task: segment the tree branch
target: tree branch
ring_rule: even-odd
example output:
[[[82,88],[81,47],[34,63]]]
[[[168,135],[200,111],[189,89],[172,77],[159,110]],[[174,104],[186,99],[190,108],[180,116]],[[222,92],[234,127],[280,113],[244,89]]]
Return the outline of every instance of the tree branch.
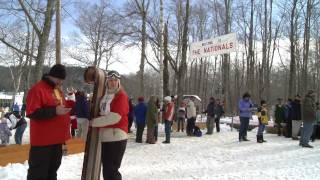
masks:
[[[19,0],[19,3],[23,10],[25,14],[28,18],[28,19],[32,25],[35,30],[35,31],[39,38],[41,36],[41,32],[36,24],[34,20],[29,13],[24,4],[22,1],[23,0]]]
[[[0,38],[0,41],[10,48],[18,52],[19,53],[24,54],[22,55],[32,56],[34,58],[36,58],[36,56],[34,56],[35,55],[28,53],[30,52],[24,51],[23,51],[17,48],[8,42],[3,38]]]

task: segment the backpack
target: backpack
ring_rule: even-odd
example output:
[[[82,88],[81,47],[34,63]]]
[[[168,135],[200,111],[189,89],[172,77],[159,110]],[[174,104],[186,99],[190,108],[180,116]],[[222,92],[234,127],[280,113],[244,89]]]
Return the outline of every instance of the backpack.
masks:
[[[202,133],[199,127],[195,126],[194,133],[195,136],[197,137],[201,137],[202,135]]]

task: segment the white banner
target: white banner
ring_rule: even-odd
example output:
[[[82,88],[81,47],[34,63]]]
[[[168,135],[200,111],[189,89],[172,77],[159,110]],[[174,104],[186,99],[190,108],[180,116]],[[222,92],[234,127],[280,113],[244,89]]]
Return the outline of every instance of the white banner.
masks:
[[[236,51],[236,47],[237,43],[236,35],[235,33],[231,33],[222,36],[202,41],[194,43],[191,43],[190,48],[190,55],[191,59],[205,57],[215,55],[224,54]]]

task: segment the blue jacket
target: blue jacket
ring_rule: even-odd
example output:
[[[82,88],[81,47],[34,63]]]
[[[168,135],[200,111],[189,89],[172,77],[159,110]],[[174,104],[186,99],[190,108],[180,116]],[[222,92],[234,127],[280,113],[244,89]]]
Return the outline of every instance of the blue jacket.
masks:
[[[76,98],[75,111],[77,118],[87,118],[88,120],[89,116],[89,107],[88,102],[86,98],[87,97],[81,96],[77,97]]]
[[[241,99],[238,104],[239,112],[240,112],[239,116],[242,117],[251,118],[252,116],[251,108],[253,107],[251,100],[245,101],[247,100]]]
[[[145,124],[146,122],[146,121],[147,105],[143,102],[141,102],[137,104],[134,108],[134,114],[136,118],[136,123],[139,124]]]

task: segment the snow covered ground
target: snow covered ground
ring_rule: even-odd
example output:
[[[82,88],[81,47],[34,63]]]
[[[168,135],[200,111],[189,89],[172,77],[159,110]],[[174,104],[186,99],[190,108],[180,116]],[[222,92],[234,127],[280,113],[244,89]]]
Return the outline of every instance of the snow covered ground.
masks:
[[[134,142],[134,135],[131,135],[124,158],[122,162],[121,171],[124,180],[166,180],[181,179],[185,180],[242,179],[248,180],[255,179],[274,179],[293,180],[297,179],[310,180],[315,180],[320,179],[320,141],[311,144],[316,148],[310,149],[299,147],[297,141],[271,134],[266,134],[265,139],[269,142],[261,144],[255,142],[256,128],[248,134],[250,141],[238,143],[238,133],[236,130],[230,131],[230,127],[222,124],[222,132],[211,135],[204,135],[201,137],[188,137],[183,133],[178,133],[174,132],[172,135],[171,144],[161,144],[164,139],[163,127],[160,131],[160,135],[158,143],[153,145],[145,144],[138,144]],[[58,172],[58,180],[79,180],[81,175],[83,153],[80,154],[67,156],[63,157],[62,164]],[[10,164],[4,167],[0,167],[0,179],[5,180],[19,180],[26,179],[28,165],[26,161],[24,164]]]

